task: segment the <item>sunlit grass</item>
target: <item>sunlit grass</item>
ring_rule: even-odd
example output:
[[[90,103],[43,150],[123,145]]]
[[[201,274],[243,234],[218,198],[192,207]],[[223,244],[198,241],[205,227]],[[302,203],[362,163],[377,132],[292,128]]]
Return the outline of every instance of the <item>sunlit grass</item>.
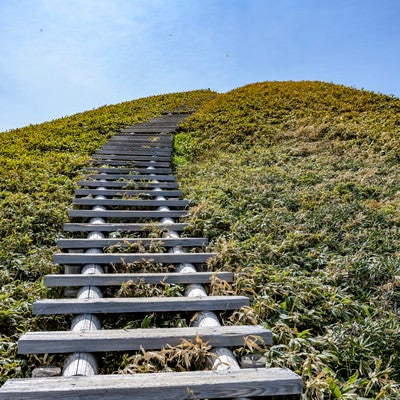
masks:
[[[335,85],[315,82],[273,82],[247,86],[220,96],[208,103],[184,124],[184,131],[176,137],[176,164],[182,188],[191,205],[191,233],[210,237],[210,249],[221,252],[212,267],[236,271],[235,291],[253,298],[253,312],[249,317],[273,330],[274,346],[265,353],[269,366],[289,367],[304,377],[304,398],[398,398],[400,375],[399,341],[400,337],[399,312],[400,265],[399,261],[399,177],[400,101],[394,98]],[[248,321],[246,315],[236,313],[233,321]]]

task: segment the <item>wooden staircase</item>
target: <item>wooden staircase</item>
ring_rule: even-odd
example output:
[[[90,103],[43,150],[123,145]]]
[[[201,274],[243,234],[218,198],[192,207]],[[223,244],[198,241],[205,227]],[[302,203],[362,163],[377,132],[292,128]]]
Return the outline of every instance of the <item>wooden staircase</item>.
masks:
[[[209,243],[206,238],[180,237],[187,224],[181,221],[187,214],[187,201],[183,200],[170,166],[174,132],[187,115],[170,113],[124,130],[114,136],[94,155],[85,180],[80,181],[73,200],[74,209],[68,211],[72,222],[64,224],[64,231],[76,236],[58,241],[60,252],[54,255],[54,263],[64,266],[64,274],[46,275],[44,282],[47,287],[76,289],[76,298],[44,299],[33,303],[33,313],[40,315],[74,314],[71,331],[28,332],[21,337],[18,343],[19,354],[69,354],[64,365],[63,376],[22,379],[9,379],[0,390],[0,399],[175,399],[262,398],[272,395],[281,398],[297,398],[301,393],[302,382],[299,376],[284,368],[259,368],[241,369],[231,350],[244,344],[247,337],[255,337],[266,344],[272,344],[272,333],[261,326],[221,326],[216,312],[239,309],[250,304],[249,298],[242,296],[208,296],[203,286],[215,279],[233,282],[232,272],[207,272],[198,268],[217,254],[200,251]],[[159,350],[167,346],[176,346],[185,341],[195,341],[197,337],[209,343],[215,356],[210,362],[210,370],[200,371],[121,375],[99,375],[96,357],[98,353],[143,350]],[[104,314],[136,314],[163,312],[198,313],[191,327],[179,328],[119,329],[101,329],[100,316]],[[120,286],[127,283],[159,285],[160,283],[185,285],[185,297],[103,297],[103,289]],[[175,269],[164,273],[165,267],[157,272],[135,271],[147,263]],[[122,265],[131,271],[116,272]]]

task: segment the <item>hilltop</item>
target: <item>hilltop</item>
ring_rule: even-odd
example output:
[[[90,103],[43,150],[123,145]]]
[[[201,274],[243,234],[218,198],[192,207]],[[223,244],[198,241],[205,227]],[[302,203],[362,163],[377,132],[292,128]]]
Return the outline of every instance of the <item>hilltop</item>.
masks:
[[[30,317],[30,306],[37,298],[51,295],[40,283],[41,276],[56,269],[51,262],[55,236],[59,234],[79,171],[92,153],[120,128],[145,120],[164,111],[183,108],[197,110],[183,125],[175,140],[175,168],[180,184],[191,204],[189,235],[204,235],[211,239],[210,249],[221,253],[211,266],[237,272],[235,287],[222,289],[253,297],[253,308],[226,317],[226,323],[262,323],[272,330],[276,345],[264,352],[269,366],[285,366],[301,374],[305,382],[305,398],[398,398],[400,377],[399,336],[399,244],[400,204],[399,177],[400,102],[397,98],[323,82],[265,82],[248,85],[223,94],[199,91],[158,96],[101,108],[50,122],[4,133],[0,157],[1,188],[0,229],[1,283],[0,330],[2,334],[2,360],[0,374],[3,378],[21,376],[29,372],[30,366],[53,361],[17,357],[15,341],[21,332],[63,324],[69,330],[68,321]]]

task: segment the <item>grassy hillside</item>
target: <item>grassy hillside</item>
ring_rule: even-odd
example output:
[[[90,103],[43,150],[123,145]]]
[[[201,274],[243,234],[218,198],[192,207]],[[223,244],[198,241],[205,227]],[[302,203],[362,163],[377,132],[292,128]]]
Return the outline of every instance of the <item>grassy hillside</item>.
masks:
[[[218,96],[208,90],[153,97],[102,108],[62,119],[1,134],[0,163],[0,280],[2,288],[0,302],[0,379],[27,375],[31,367],[50,361],[31,357],[17,357],[15,340],[26,330],[49,329],[59,323],[69,330],[69,325],[61,318],[31,318],[30,308],[33,301],[48,294],[40,282],[40,277],[53,270],[51,260],[55,237],[60,233],[79,173],[91,154],[120,127],[145,120],[163,111],[181,107],[200,108],[183,126],[183,131],[176,136],[175,164],[182,188],[192,205],[190,234],[205,235],[211,239],[210,249],[221,252],[211,267],[236,271],[237,279],[233,291],[253,298],[253,308],[226,317],[226,323],[261,323],[273,330],[275,345],[265,352],[268,366],[286,366],[304,376],[306,399],[353,399],[364,398],[396,399],[400,397],[399,316],[400,284],[399,257],[400,193],[399,180],[400,99],[321,82],[267,82],[249,85]]]
[[[31,366],[46,364],[35,357],[16,357],[16,341],[20,334],[28,330],[50,329],[58,324],[68,330],[69,323],[61,317],[31,318],[31,305],[37,299],[51,294],[43,287],[40,277],[55,270],[52,264],[52,255],[55,250],[55,237],[61,233],[63,222],[67,221],[66,209],[70,207],[75,183],[79,177],[79,171],[89,159],[91,154],[105,142],[111,135],[122,127],[144,121],[167,110],[197,109],[199,105],[216,96],[212,91],[195,91],[191,92],[156,96],[105,107],[45,123],[1,133],[0,162],[0,283],[1,287],[0,298],[0,384],[10,377],[22,377],[29,373]]]
[[[223,253],[214,266],[237,271],[236,292],[253,297],[253,311],[235,316],[234,321],[256,320],[273,329],[276,344],[266,354],[269,366],[286,366],[300,373],[305,381],[305,398],[399,398],[400,366],[399,348],[400,330],[399,322],[400,278],[399,258],[400,192],[399,180],[400,100],[386,96],[336,85],[317,82],[268,82],[249,85],[219,96],[206,104],[185,123],[183,132],[176,137],[178,176],[192,206],[192,233],[208,236],[213,240],[212,248]]]

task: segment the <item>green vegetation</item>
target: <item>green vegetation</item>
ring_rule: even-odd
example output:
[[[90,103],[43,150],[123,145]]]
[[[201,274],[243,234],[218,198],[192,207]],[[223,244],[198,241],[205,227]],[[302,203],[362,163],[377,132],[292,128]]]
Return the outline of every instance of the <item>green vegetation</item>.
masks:
[[[61,328],[69,329],[69,322],[62,317],[40,318],[33,318],[31,314],[31,304],[39,298],[54,295],[42,285],[41,276],[56,270],[52,263],[52,255],[55,251],[55,240],[62,232],[62,224],[67,221],[66,209],[70,207],[75,184],[79,177],[79,170],[86,164],[90,157],[113,133],[118,131],[123,127],[144,121],[168,110],[188,110],[197,109],[201,103],[215,97],[215,93],[208,91],[192,91],[192,92],[155,96],[101,108],[41,124],[1,133],[0,164],[0,278],[1,289],[0,298],[0,384],[11,377],[22,377],[28,374],[32,366],[48,364],[52,359],[40,360],[35,357],[16,357],[16,341],[20,334],[28,330],[41,330]]]
[[[176,160],[181,186],[191,203],[191,233],[208,236],[212,241],[211,250],[222,252],[213,267],[237,271],[236,292],[253,297],[254,311],[248,315],[237,313],[234,321],[256,320],[272,329],[276,344],[265,353],[270,366],[285,366],[301,374],[305,383],[305,399],[330,398],[347,399],[370,398],[400,398],[399,320],[400,278],[399,256],[400,194],[399,179],[400,99],[330,84],[315,82],[272,82],[249,85],[219,96],[206,104],[184,124],[184,131],[176,137]]]
[[[218,96],[208,90],[153,97],[102,108],[51,122],[3,133],[0,154],[0,264],[1,297],[0,302],[0,380],[27,375],[32,367],[52,362],[48,359],[16,356],[16,339],[25,330],[51,329],[57,326],[69,329],[69,322],[62,317],[31,318],[31,305],[37,298],[52,295],[41,283],[41,276],[54,270],[51,260],[56,236],[60,235],[80,169],[92,153],[118,129],[148,119],[163,111],[182,107],[199,109],[183,126],[175,141],[175,165],[181,186],[191,203],[190,234],[208,236],[211,240],[210,250],[221,252],[209,267],[234,271],[238,275],[233,291],[252,297],[253,308],[225,316],[227,323],[261,323],[273,330],[275,344],[265,352],[268,366],[285,366],[301,374],[304,380],[304,399],[396,399],[400,397],[400,327],[399,320],[400,280],[399,261],[400,189],[399,185],[400,137],[400,99],[322,82],[268,82],[249,85]],[[178,353],[166,350],[162,353],[122,355],[121,370],[153,370],[160,359],[174,359]],[[209,351],[205,344],[183,344],[194,362]],[[120,295],[129,295],[132,290],[146,292],[147,288],[122,287]],[[134,324],[149,326],[154,324],[154,314]],[[185,325],[177,315],[172,325]],[[163,288],[174,295],[180,288]],[[216,285],[219,291],[232,289]]]

